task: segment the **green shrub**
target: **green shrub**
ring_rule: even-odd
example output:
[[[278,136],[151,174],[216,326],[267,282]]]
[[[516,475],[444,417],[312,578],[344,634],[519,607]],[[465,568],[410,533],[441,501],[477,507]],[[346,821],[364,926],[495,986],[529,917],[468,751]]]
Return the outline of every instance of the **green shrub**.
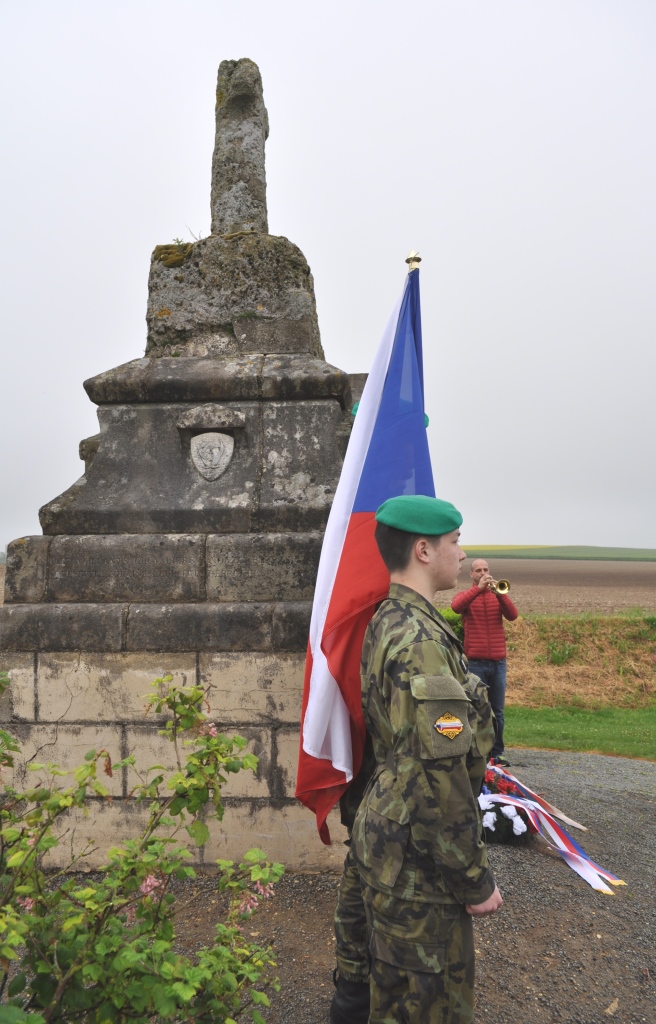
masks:
[[[225,896],[225,910],[217,924],[213,944],[200,949],[192,960],[175,952],[173,879],[195,878],[189,850],[177,840],[185,831],[198,848],[210,838],[206,817],[222,818],[221,788],[230,773],[255,769],[258,758],[244,751],[246,740],[222,735],[201,711],[206,697],[202,688],[170,686],[171,677],[156,680],[147,702],[155,712],[169,716],[161,732],[173,743],[178,769],[167,779],[160,765],[138,771],[133,756],[113,764],[107,750],[91,751],[74,771],[66,772],[53,765],[28,765],[46,779],[21,792],[5,785],[0,796],[0,1024],[158,1024],[165,1021],[229,1024],[247,1010],[257,1024],[265,1024],[257,1006],[269,1006],[267,991],[276,988],[272,952],[244,939],[242,925],[284,872],[281,864],[269,864],[261,850],[250,850],[239,864],[218,860],[217,887]],[[78,870],[88,849],[55,875],[44,872],[43,856],[60,842],[54,833],[69,809],[86,810],[91,798],[110,799],[98,771],[109,775],[126,767],[138,776],[132,795],[148,809],[147,823],[139,836],[110,849],[105,866],[82,884],[70,871]],[[0,729],[0,767],[12,767],[19,745],[10,733]],[[0,693],[9,681],[2,673]]]
[[[464,640],[464,631],[462,623],[462,617],[451,609],[450,607],[439,609],[439,614],[443,617],[460,640],[462,643]]]

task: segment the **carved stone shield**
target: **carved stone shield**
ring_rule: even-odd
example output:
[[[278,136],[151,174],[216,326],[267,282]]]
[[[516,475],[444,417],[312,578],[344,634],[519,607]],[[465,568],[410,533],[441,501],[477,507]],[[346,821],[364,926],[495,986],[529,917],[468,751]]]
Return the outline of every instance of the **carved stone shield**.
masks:
[[[203,478],[207,480],[214,480],[224,473],[230,463],[234,449],[234,439],[231,435],[215,432],[207,432],[191,437],[191,456],[195,467]]]

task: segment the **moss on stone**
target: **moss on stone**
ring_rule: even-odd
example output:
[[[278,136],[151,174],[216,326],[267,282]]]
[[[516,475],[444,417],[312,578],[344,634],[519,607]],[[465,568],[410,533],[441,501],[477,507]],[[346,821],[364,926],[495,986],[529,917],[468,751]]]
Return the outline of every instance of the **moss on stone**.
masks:
[[[155,247],[153,254],[153,259],[160,262],[165,266],[170,268],[183,265],[191,254],[193,247],[193,243],[186,243],[184,244],[177,244],[159,245]]]

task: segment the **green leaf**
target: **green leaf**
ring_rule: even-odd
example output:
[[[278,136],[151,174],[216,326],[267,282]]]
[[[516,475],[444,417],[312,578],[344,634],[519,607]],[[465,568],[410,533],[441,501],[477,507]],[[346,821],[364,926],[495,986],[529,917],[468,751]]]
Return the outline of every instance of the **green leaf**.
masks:
[[[190,1001],[194,996],[196,992],[196,988],[192,985],[182,982],[175,982],[171,987],[174,992],[179,995],[182,1000],[186,1002]]]
[[[244,855],[244,862],[251,863],[266,860],[266,855],[263,850],[258,848],[254,848],[247,851]]]
[[[23,864],[29,855],[28,851],[18,850],[11,855],[6,862],[8,868],[18,867]]]
[[[160,985],[153,986],[152,995],[156,1010],[163,1016],[170,1016],[176,1011],[177,1007],[176,1001],[169,993],[168,986]]]
[[[96,895],[97,890],[93,888],[88,887],[80,890],[76,890],[73,894],[76,899],[82,900],[86,900]]]
[[[198,847],[205,845],[210,837],[210,833],[209,829],[205,823],[198,819],[195,819],[186,829]]]
[[[12,979],[8,987],[8,995],[10,998],[19,994],[24,990],[26,983],[26,973],[21,973]]]
[[[140,956],[132,947],[128,946],[122,949],[112,962],[112,966],[117,972],[121,972],[127,968],[133,967],[140,963]]]
[[[85,914],[78,914],[71,917],[67,918],[64,922],[61,927],[61,931],[65,933],[71,930],[84,921]]]
[[[10,1005],[0,1006],[0,1024],[44,1024],[44,1019],[42,1015],[37,1013],[28,1013],[19,1007]]]

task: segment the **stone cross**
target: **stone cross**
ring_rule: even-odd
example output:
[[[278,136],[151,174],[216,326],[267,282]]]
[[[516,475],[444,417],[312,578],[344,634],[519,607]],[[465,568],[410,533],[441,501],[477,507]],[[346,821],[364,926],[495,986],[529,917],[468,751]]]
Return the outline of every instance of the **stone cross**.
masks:
[[[268,233],[265,168],[265,141],[268,136],[268,115],[264,104],[262,82],[258,66],[247,58],[236,61],[223,61],[219,66],[216,99],[216,132],[212,166],[211,201],[212,235],[225,235],[246,232]]]
[[[350,411],[365,385],[363,374],[353,390],[348,375],[325,361],[320,338],[312,274],[302,252],[287,237],[268,235],[264,159],[268,122],[257,65],[246,59],[221,63],[216,98],[216,142],[212,172],[212,235],[192,242],[155,246],[148,279],[148,353],[85,381],[86,392],[98,408],[100,433],[80,444],[86,474],[39,511],[44,535],[19,538],[8,547],[5,606],[0,604],[0,668],[13,673],[13,696],[0,699],[0,722],[20,722],[21,738],[31,752],[48,744],[48,758],[70,768],[80,754],[103,743],[114,757],[137,752],[145,765],[161,759],[157,721],[143,719],[143,697],[148,681],[171,674],[177,686],[198,678],[211,694],[211,715],[247,738],[261,756],[259,774],[221,792],[227,815],[208,848],[236,861],[255,835],[267,835],[267,855],[299,869],[337,867],[335,848],[316,843],[314,821],[295,799],[293,786],[299,746],[298,726],[313,593],[323,536],[353,419]],[[97,868],[116,841],[133,835],[142,817],[122,772],[107,782],[113,801],[96,801],[78,841],[92,833],[95,849],[85,863]]]

